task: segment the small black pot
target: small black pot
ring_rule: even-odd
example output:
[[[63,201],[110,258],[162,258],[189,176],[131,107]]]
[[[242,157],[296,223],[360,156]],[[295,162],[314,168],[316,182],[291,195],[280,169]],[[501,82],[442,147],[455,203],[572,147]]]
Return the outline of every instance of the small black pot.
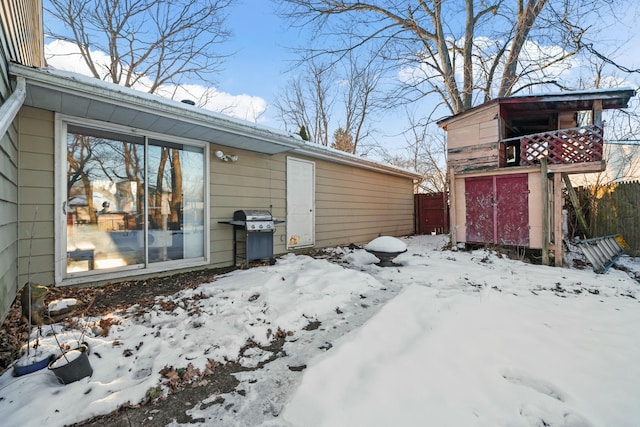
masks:
[[[85,345],[81,346],[66,353],[67,354],[74,351],[79,351],[82,353],[71,361],[67,362],[64,355],[59,356],[49,364],[48,369],[54,373],[60,383],[65,385],[79,380],[85,377],[92,375],[93,371],[88,358],[89,348]]]

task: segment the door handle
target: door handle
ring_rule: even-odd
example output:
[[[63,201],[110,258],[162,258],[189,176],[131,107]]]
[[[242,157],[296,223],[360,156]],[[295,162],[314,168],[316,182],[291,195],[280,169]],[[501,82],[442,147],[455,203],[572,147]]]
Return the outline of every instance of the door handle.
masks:
[[[67,201],[63,201],[62,208],[63,214],[66,215],[67,215],[66,207]]]

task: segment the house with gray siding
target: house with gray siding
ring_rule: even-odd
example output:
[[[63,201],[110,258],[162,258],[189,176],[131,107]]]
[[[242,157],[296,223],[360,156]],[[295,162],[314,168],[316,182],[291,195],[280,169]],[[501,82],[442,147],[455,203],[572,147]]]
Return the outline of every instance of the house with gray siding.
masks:
[[[0,186],[0,263],[2,276],[0,318],[4,317],[15,295],[29,280],[46,286],[91,285],[191,270],[237,265],[237,229],[227,223],[239,209],[268,211],[278,220],[272,237],[274,254],[353,243],[361,244],[381,235],[399,236],[414,233],[413,183],[417,176],[407,171],[302,141],[298,136],[221,115],[186,103],[170,100],[72,73],[46,68],[42,59],[42,28],[9,32],[4,25],[9,19],[3,16],[2,107],[13,114],[2,134]],[[42,21],[38,1],[29,1],[31,17],[12,6],[2,11],[32,24]],[[30,58],[5,52],[20,52],[23,43],[40,46]],[[16,44],[13,50],[3,48],[9,44]],[[29,33],[38,37],[15,37]]]
[[[44,66],[42,16],[41,0],[1,0],[0,5],[0,320],[3,319],[16,294],[20,287],[18,280],[18,259],[19,255],[18,230],[19,194],[18,190],[19,172],[19,145],[17,117],[26,93],[24,85],[10,78],[8,68],[11,61],[33,67],[40,67]]]

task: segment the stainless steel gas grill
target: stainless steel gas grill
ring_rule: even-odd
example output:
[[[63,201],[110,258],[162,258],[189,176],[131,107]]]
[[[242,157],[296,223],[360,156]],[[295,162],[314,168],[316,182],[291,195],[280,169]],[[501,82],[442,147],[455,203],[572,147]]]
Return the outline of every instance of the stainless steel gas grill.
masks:
[[[232,222],[241,226],[250,231],[256,231],[260,232],[273,231],[275,227],[273,218],[270,212],[265,210],[236,210],[234,214]]]
[[[227,221],[220,221],[219,223],[232,225],[234,229],[234,264],[238,264],[238,260],[244,259],[245,265],[248,267],[250,261],[264,259],[268,259],[272,264],[275,262],[274,253],[273,237],[275,230],[275,224],[285,222],[274,219],[269,211],[265,210],[238,210],[234,212],[233,220]]]

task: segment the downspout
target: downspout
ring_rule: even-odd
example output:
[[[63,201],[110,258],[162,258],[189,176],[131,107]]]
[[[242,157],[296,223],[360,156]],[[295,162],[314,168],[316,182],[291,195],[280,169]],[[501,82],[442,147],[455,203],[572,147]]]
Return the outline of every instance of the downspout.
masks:
[[[15,89],[6,101],[0,107],[0,138],[5,135],[14,119],[17,115],[25,100],[26,96],[26,82],[24,77],[17,77],[17,84]]]

